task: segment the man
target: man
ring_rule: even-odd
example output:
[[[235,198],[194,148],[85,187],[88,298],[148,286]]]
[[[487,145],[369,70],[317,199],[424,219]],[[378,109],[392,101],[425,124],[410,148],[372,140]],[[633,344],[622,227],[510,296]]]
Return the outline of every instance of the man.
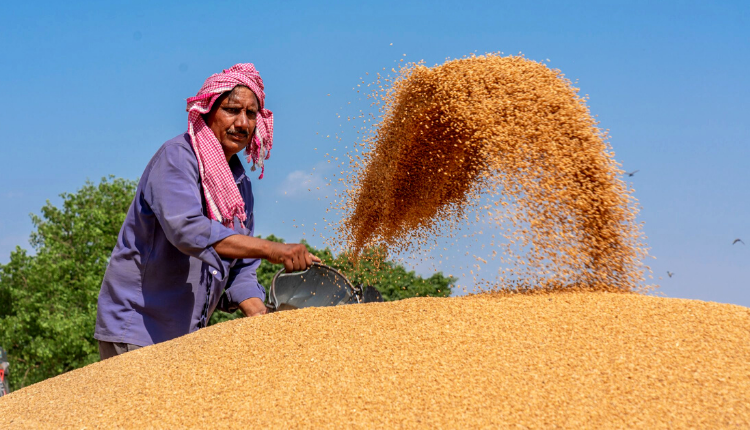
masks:
[[[304,270],[319,259],[309,254],[303,244],[281,244],[253,237],[254,224],[252,186],[237,155],[244,148],[253,167],[261,166],[261,180],[264,173],[264,160],[269,158],[272,145],[273,121],[272,112],[264,107],[265,94],[262,79],[252,64],[240,64],[208,78],[196,96],[187,100],[188,131],[168,141],[156,152],[143,173],[109,262],[99,295],[95,337],[99,342],[100,358],[104,359],[144,346],[172,339],[204,327],[216,307],[231,312],[239,308],[247,317],[266,313],[264,288],[257,282],[256,271],[262,259],[285,266],[286,271]]]

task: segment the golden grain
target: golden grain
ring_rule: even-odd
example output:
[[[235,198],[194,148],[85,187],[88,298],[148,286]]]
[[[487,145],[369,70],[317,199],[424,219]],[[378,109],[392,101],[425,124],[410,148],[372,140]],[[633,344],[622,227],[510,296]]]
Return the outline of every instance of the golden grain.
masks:
[[[643,233],[635,220],[638,208],[631,189],[626,188],[604,133],[600,131],[581,97],[559,71],[521,57],[489,54],[449,61],[432,69],[419,64],[406,65],[386,90],[371,94],[382,107],[382,120],[360,145],[367,151],[351,163],[352,169],[341,210],[345,213],[333,246],[358,254],[364,247],[383,246],[396,254],[425,248],[436,235],[452,237],[455,231],[486,218],[505,228],[504,241],[495,245],[506,263],[500,270],[504,283],[492,282],[491,289],[563,288],[573,285],[596,289],[632,291],[643,287],[645,247]]]
[[[537,428],[603,429],[608,428],[750,428],[750,309],[737,306],[623,293],[563,293],[484,295],[461,298],[419,298],[395,302],[305,309],[225,322],[172,341],[138,350],[55,377],[0,398],[0,429],[115,428],[132,429],[155,428]]]

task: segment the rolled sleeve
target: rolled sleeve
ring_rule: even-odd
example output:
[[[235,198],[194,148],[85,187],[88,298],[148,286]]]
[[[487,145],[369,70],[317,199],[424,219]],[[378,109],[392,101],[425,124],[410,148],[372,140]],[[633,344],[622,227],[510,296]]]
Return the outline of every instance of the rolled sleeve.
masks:
[[[223,280],[228,274],[221,258],[212,247],[216,242],[238,233],[207,217],[203,214],[201,195],[199,186],[200,180],[196,158],[189,150],[179,145],[166,145],[154,161],[143,191],[143,199],[154,213],[167,239],[173,245],[183,253],[202,260],[218,271],[215,276]]]
[[[234,312],[238,307],[240,303],[250,298],[258,298],[265,302],[266,292],[264,287],[258,283],[256,270],[261,264],[261,259],[243,259],[238,261],[230,270],[227,286],[221,299],[218,306],[219,309],[226,312]]]

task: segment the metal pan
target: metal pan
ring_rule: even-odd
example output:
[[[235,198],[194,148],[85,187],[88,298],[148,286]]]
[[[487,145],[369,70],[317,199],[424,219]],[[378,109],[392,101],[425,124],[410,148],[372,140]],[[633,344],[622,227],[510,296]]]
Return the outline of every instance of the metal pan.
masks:
[[[361,291],[355,287],[338,271],[329,266],[318,263],[314,263],[309,269],[301,272],[285,273],[283,269],[275,274],[269,291],[268,306],[271,311],[279,311],[297,309],[308,307],[333,306],[360,302]]]

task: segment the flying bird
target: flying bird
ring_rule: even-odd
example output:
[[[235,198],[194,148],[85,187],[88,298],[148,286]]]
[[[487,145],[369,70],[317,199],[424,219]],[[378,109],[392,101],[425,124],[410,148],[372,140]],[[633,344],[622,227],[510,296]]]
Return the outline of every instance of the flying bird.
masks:
[[[673,272],[667,271],[668,276],[671,278],[674,274]]]
[[[744,246],[746,244],[739,238],[738,238],[734,240],[732,244],[733,245],[739,242],[740,244],[741,242]]]
[[[630,172],[626,172],[626,173],[629,177],[633,177],[635,174],[636,173],[640,171],[638,170],[637,170]]]

